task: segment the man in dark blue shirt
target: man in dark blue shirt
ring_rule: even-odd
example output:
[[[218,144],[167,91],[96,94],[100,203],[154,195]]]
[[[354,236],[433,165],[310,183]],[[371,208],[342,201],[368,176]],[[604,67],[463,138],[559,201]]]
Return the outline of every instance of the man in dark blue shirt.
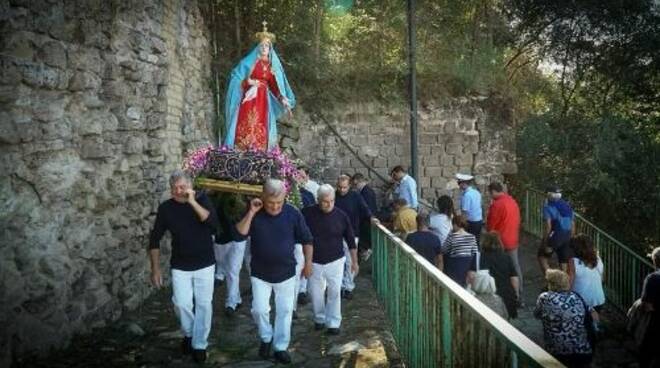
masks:
[[[294,311],[293,318],[296,319],[297,315],[296,313],[298,304],[303,305],[307,304],[308,301],[307,296],[307,279],[303,277],[297,280],[296,293],[297,291],[296,303],[294,303]],[[299,191],[301,196],[302,203],[302,207],[305,208],[316,205],[316,194],[309,191],[305,187],[301,186]],[[300,272],[304,264],[304,258],[301,244],[296,244],[295,254],[297,263],[297,274]]]
[[[355,241],[358,245],[360,236],[359,232],[361,220],[373,220],[372,213],[359,193],[350,190],[350,177],[347,175],[340,175],[337,181],[337,188],[335,202],[336,206],[348,215],[352,227],[355,233],[356,239]],[[344,275],[342,285],[342,296],[347,299],[352,299],[352,293],[355,287],[354,279],[356,275],[351,271],[349,263],[346,262],[344,268]],[[351,256],[348,247],[344,242],[345,255],[347,259]]]
[[[370,187],[367,179],[360,173],[355,173],[351,179],[351,183],[354,189],[359,192],[373,215],[375,216],[378,211],[377,198],[374,190]],[[362,219],[360,223],[359,235],[359,247],[361,254],[362,261],[367,261],[372,253],[371,248],[371,221],[368,219]]]
[[[303,187],[300,187],[299,191],[301,196],[302,206],[304,208],[308,207],[313,206],[317,203],[316,202],[314,194],[310,192],[310,191]]]
[[[159,289],[163,284],[160,266],[160,241],[167,230],[171,233],[172,239],[171,269],[172,275],[173,301],[176,313],[179,317],[183,336],[182,349],[185,354],[192,353],[195,361],[202,362],[206,360],[207,339],[211,328],[215,262],[212,235],[217,227],[218,220],[213,206],[205,195],[196,196],[192,188],[191,178],[183,171],[177,170],[170,176],[171,198],[159,205],[154,226],[150,236],[149,251],[151,266],[151,283]]]
[[[417,215],[416,219],[418,231],[411,233],[406,237],[405,242],[419,254],[432,264],[436,266],[440,263],[441,251],[442,244],[436,235],[430,231],[429,226],[430,220],[429,215],[422,211]]]
[[[250,236],[252,300],[252,315],[258,326],[261,343],[259,353],[262,358],[269,359],[271,344],[275,351],[274,356],[277,361],[286,364],[290,363],[291,359],[287,351],[290,340],[291,321],[296,292],[296,262],[294,254],[295,243],[303,244],[305,261],[302,273],[305,277],[309,277],[312,270],[312,236],[301,213],[294,207],[285,203],[286,189],[282,180],[270,179],[264,184],[261,199],[255,198],[250,203],[250,207],[246,215],[236,226],[238,240]],[[276,312],[274,329],[270,322],[270,295],[275,292],[275,306]]]
[[[340,293],[344,267],[345,262],[349,261],[345,256],[343,246],[345,241],[350,251],[351,270],[355,275],[358,271],[357,250],[354,234],[348,216],[341,210],[335,207],[335,190],[329,184],[323,184],[318,191],[318,205],[304,208],[302,212],[314,238],[314,248],[312,266],[313,270],[308,287],[312,302],[316,331],[326,327],[329,334],[338,334],[341,322],[341,298]],[[327,304],[326,301],[326,284],[327,286]]]

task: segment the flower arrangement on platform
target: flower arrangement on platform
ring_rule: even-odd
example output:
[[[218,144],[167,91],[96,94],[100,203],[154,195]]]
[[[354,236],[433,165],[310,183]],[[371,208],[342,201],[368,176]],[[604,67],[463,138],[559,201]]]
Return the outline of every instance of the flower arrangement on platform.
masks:
[[[232,149],[225,146],[218,147],[206,146],[197,149],[189,153],[185,158],[183,164],[183,169],[196,179],[200,178],[217,180],[219,181],[252,185],[261,185],[269,178],[276,178],[284,181],[287,192],[287,199],[292,203],[298,206],[301,201],[298,184],[301,180],[301,176],[294,161],[278,148],[270,151],[254,150],[241,151]]]

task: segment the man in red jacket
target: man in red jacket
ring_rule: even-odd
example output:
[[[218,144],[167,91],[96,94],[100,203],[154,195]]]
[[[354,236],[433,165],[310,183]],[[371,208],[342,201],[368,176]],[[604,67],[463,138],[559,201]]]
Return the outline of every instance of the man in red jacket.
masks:
[[[493,182],[487,187],[492,198],[491,204],[488,210],[487,221],[487,230],[499,233],[504,250],[508,253],[511,258],[514,265],[520,281],[519,286],[518,295],[520,295],[522,288],[522,275],[518,255],[520,220],[520,212],[519,207],[514,198],[505,192],[501,183],[497,182]]]

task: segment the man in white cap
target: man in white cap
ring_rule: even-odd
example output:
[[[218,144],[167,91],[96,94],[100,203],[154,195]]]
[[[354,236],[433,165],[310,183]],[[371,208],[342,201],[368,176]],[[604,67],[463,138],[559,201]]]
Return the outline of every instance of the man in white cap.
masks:
[[[571,237],[575,235],[575,230],[574,213],[569,203],[562,199],[561,191],[559,187],[554,185],[547,188],[547,201],[543,208],[544,233],[537,257],[543,275],[549,267],[548,262],[550,256],[555,252],[561,268],[565,272],[568,268],[568,261],[571,256],[571,250],[569,245]]]
[[[478,245],[483,224],[482,206],[481,203],[482,199],[481,194],[474,186],[474,176],[467,174],[457,173],[455,177],[462,192],[459,203],[460,203],[460,210],[467,220],[467,226],[466,231],[474,235]]]

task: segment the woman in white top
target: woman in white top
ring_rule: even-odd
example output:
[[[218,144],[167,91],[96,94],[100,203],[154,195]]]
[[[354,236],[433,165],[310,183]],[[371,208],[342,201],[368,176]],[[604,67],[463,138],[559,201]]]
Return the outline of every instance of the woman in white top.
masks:
[[[592,313],[594,321],[598,321],[598,314],[601,310],[605,302],[605,297],[602,282],[602,278],[604,267],[602,260],[599,257],[592,241],[588,236],[580,234],[571,239],[570,244],[575,256],[568,261],[568,272],[571,286],[571,290],[579,294],[589,308],[593,310]]]
[[[439,213],[435,214],[430,217],[430,229],[440,240],[441,244],[445,242],[447,235],[452,231],[452,218],[454,211],[453,201],[449,196],[443,195],[437,199],[437,205]]]

